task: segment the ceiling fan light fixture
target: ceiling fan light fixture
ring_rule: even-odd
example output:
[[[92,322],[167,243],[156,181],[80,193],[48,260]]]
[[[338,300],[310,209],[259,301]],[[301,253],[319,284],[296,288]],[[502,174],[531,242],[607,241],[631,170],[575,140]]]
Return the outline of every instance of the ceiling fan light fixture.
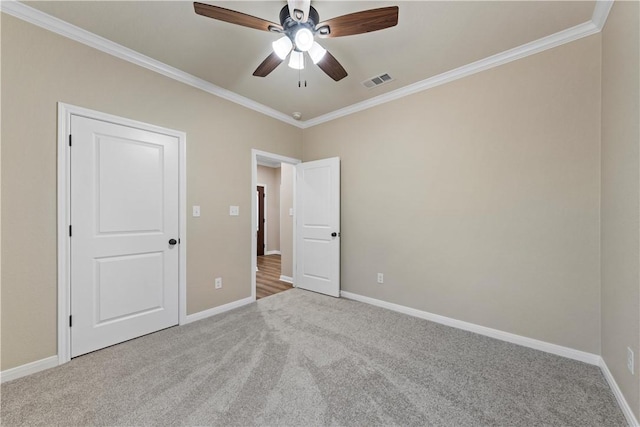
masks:
[[[294,50],[291,54],[288,66],[294,69],[298,69],[299,70],[304,69],[304,57],[302,52]]]
[[[293,45],[291,41],[288,36],[284,36],[277,40],[272,43],[273,50],[280,59],[284,60],[292,49]]]
[[[311,59],[314,64],[316,64],[323,58],[327,51],[321,46],[316,42],[314,40],[314,42],[308,52]]]
[[[309,50],[312,46],[314,42],[314,38],[313,34],[309,28],[303,27],[298,30],[295,34],[294,39],[297,50],[304,52]]]
[[[305,58],[304,52],[309,52],[310,59],[328,76],[337,82],[349,75],[335,57],[314,42],[314,37],[339,37],[362,34],[381,30],[398,25],[399,6],[391,6],[365,10],[340,16],[321,22],[318,12],[311,4],[311,0],[287,0],[287,4],[281,7],[279,14],[279,24],[234,10],[198,2],[193,3],[195,13],[201,16],[232,24],[264,31],[281,33],[281,38],[273,43],[273,51],[260,64],[252,74],[257,77],[266,77],[285,60],[288,53],[290,57],[289,66],[294,69],[303,70]],[[302,80],[299,73],[299,87]]]

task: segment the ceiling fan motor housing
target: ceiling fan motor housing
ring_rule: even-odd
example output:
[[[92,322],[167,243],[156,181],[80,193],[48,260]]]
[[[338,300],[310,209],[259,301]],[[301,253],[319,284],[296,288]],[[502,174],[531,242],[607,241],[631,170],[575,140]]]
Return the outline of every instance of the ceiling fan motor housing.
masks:
[[[312,5],[309,10],[309,16],[307,22],[303,23],[295,21],[290,15],[288,6],[284,6],[281,10],[279,16],[281,24],[284,30],[284,34],[290,39],[295,47],[295,35],[298,30],[302,28],[308,28],[315,36],[315,27],[319,20],[319,15],[316,9]],[[301,51],[296,46],[295,51]]]

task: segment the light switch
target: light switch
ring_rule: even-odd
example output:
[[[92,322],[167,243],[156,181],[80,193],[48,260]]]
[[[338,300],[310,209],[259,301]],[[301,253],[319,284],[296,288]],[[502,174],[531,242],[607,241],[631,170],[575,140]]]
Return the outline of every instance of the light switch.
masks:
[[[200,217],[200,206],[198,206],[194,205],[192,208],[192,216],[195,217]]]
[[[290,208],[289,211],[289,216],[293,216],[293,208]]]
[[[238,216],[239,214],[239,206],[230,206],[229,211],[229,215],[232,216]]]

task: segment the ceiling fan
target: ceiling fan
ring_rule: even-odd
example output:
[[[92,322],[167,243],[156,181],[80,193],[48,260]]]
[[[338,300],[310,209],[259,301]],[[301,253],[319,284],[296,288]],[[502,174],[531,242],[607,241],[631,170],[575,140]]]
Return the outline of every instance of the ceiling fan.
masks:
[[[230,23],[269,32],[280,33],[284,36],[272,43],[273,51],[254,71],[253,76],[265,77],[289,56],[289,67],[296,69],[304,69],[304,54],[306,51],[313,63],[318,65],[333,80],[338,81],[346,77],[347,73],[338,60],[317,43],[315,37],[323,38],[348,36],[380,30],[398,25],[398,6],[378,8],[352,13],[320,22],[319,15],[316,9],[310,5],[310,0],[288,0],[288,4],[282,8],[279,15],[280,24],[275,23],[237,11],[198,2],[194,3],[195,12],[200,15]]]

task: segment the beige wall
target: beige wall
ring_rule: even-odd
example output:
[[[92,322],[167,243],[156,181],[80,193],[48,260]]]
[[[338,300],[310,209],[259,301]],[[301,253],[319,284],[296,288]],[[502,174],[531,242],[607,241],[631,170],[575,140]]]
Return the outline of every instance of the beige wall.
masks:
[[[193,313],[250,296],[250,148],[257,148],[307,161],[339,155],[342,160],[342,288],[351,292],[602,355],[637,417],[640,411],[638,371],[640,354],[640,174],[638,3],[615,2],[604,32],[446,85],[302,131],[2,14],[1,268],[2,370],[56,354],[56,102],[60,101],[187,132],[188,206],[200,204],[203,216],[188,219],[188,313]],[[292,167],[284,164],[281,171],[280,234],[283,275],[292,277],[292,191]],[[626,372],[626,346],[636,351],[636,376]],[[214,292],[211,280],[223,276],[224,288]],[[228,205],[240,205],[240,217],[229,217]],[[385,273],[385,285],[376,284],[376,272]]]
[[[281,275],[293,278],[293,228],[294,224],[293,219],[295,217],[289,215],[289,210],[293,208],[293,178],[295,170],[294,166],[283,163],[281,166],[281,184],[280,207],[280,234],[281,256]]]
[[[426,91],[305,130],[303,134],[303,161],[337,156],[341,157],[342,290],[593,353],[600,352],[599,220],[600,36],[596,35]],[[377,272],[385,273],[385,285],[376,284]]]
[[[638,379],[640,351],[640,133],[640,23],[640,8],[638,2],[615,2],[602,33],[602,206],[601,210],[602,304],[602,355],[608,367],[636,415],[640,417],[640,383]],[[631,375],[626,366],[627,346],[635,352],[635,375]]]
[[[266,211],[267,236],[266,251],[280,251],[280,168],[274,168],[258,165],[257,170],[257,183],[266,185],[266,198],[267,202]]]
[[[59,101],[187,132],[187,205],[201,205],[202,217],[188,217],[187,250],[188,314],[251,296],[251,217],[250,213],[251,147],[296,158],[301,157],[301,130],[46,31],[2,13],[2,101],[2,292],[1,369],[4,370],[56,354],[56,105]],[[229,205],[240,205],[240,217],[228,216]],[[213,278],[222,275],[224,283],[222,290],[214,290]]]

